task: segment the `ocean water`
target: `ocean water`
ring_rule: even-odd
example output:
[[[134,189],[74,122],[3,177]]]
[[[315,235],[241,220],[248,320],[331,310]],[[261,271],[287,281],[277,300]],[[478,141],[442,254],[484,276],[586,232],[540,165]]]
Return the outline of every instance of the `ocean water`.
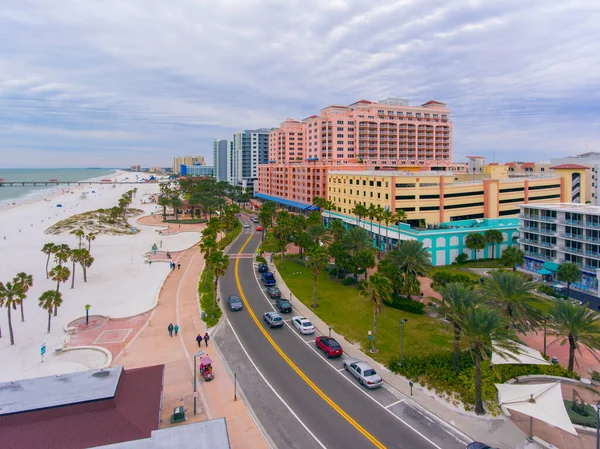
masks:
[[[6,181],[47,181],[51,179],[56,179],[59,181],[82,181],[107,176],[115,173],[116,169],[98,169],[94,168],[86,169],[0,169],[0,177]],[[67,185],[51,186],[40,185],[36,186],[22,186],[6,186],[0,187],[0,205],[4,205],[7,203],[33,199],[33,198],[47,195],[59,189],[67,188]]]

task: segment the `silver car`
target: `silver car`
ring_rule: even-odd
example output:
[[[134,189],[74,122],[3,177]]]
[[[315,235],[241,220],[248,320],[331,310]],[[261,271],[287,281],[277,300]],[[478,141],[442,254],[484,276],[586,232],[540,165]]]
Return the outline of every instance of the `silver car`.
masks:
[[[353,376],[357,378],[360,384],[370,389],[377,388],[383,385],[383,380],[369,364],[357,359],[346,359],[343,364],[346,371],[350,372]]]

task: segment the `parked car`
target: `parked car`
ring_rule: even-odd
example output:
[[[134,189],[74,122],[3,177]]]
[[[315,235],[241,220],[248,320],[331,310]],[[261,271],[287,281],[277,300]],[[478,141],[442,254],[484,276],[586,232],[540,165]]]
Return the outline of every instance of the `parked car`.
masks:
[[[306,318],[302,316],[292,316],[292,322],[294,326],[300,333],[304,335],[311,334],[315,332],[315,328],[313,324]]]
[[[243,308],[243,304],[241,300],[238,296],[231,295],[228,299],[228,306],[231,311],[241,311]]]
[[[356,378],[360,384],[370,389],[377,388],[383,385],[383,381],[382,379],[371,366],[364,362],[357,359],[348,359],[343,362],[345,370],[351,373]]]
[[[262,281],[265,286],[269,287],[274,286],[276,285],[276,281],[272,272],[264,272],[262,275]]]
[[[472,442],[466,446],[466,449],[495,449],[490,446],[484,443],[478,442]]]
[[[292,311],[292,307],[289,301],[284,298],[277,299],[276,306],[278,308],[280,312],[285,313],[291,313]]]
[[[264,273],[269,272],[269,268],[267,264],[265,263],[260,263],[258,266],[258,272],[260,273]]]
[[[270,328],[271,327],[282,327],[284,323],[283,319],[278,313],[274,312],[265,312],[263,315],[264,320],[266,321]]]
[[[272,299],[277,299],[281,298],[281,294],[280,290],[276,287],[270,287],[266,289],[266,291],[267,295]]]
[[[256,229],[256,231],[262,231],[263,230],[262,226],[257,226]]]
[[[340,344],[333,338],[324,336],[317,336],[316,339],[316,347],[324,352],[327,358],[339,356],[343,355],[343,351]]]

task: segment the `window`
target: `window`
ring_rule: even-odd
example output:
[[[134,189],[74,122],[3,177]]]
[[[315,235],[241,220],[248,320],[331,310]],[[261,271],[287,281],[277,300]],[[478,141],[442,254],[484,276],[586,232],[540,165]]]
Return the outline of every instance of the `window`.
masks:
[[[379,193],[377,193],[377,198],[380,199],[381,198],[381,194]]]
[[[342,131],[345,129],[342,127],[337,127],[337,131]]]
[[[366,180],[363,180],[362,185],[365,186],[366,186]]]
[[[339,125],[343,125],[344,124],[343,120],[341,121],[337,121],[338,126]]]
[[[373,192],[370,192],[370,197],[373,198]]]
[[[352,185],[353,183],[353,179],[348,180],[351,181],[348,183]]]
[[[398,195],[394,198],[397,200],[414,200],[415,198],[415,196],[413,195]]]
[[[369,186],[374,186],[374,181],[369,181]]]
[[[377,181],[377,184],[376,182],[377,187],[381,187],[382,184],[381,181]]]
[[[354,121],[348,121],[348,125],[354,125]]]

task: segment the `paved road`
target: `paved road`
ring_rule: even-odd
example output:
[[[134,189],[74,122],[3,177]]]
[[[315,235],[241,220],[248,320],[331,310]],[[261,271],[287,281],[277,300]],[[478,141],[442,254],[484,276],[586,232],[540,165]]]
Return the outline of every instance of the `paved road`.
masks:
[[[214,337],[213,342],[219,346],[232,370],[237,373],[239,383],[257,417],[276,447],[303,448],[396,448],[417,449],[421,448],[460,449],[465,448],[465,442],[453,435],[451,429],[429,418],[406,402],[402,395],[389,386],[371,391],[362,388],[343,369],[343,359],[326,359],[315,347],[314,340],[316,335],[300,336],[289,323],[292,314],[283,316],[287,321],[283,328],[269,329],[262,319],[262,313],[273,310],[272,302],[268,299],[258,281],[254,259],[240,254],[253,254],[260,243],[260,233],[255,233],[252,223],[230,247],[230,267],[221,284],[222,305],[226,310],[226,298],[230,295],[242,296],[246,306],[242,312],[225,311],[228,322]]]

